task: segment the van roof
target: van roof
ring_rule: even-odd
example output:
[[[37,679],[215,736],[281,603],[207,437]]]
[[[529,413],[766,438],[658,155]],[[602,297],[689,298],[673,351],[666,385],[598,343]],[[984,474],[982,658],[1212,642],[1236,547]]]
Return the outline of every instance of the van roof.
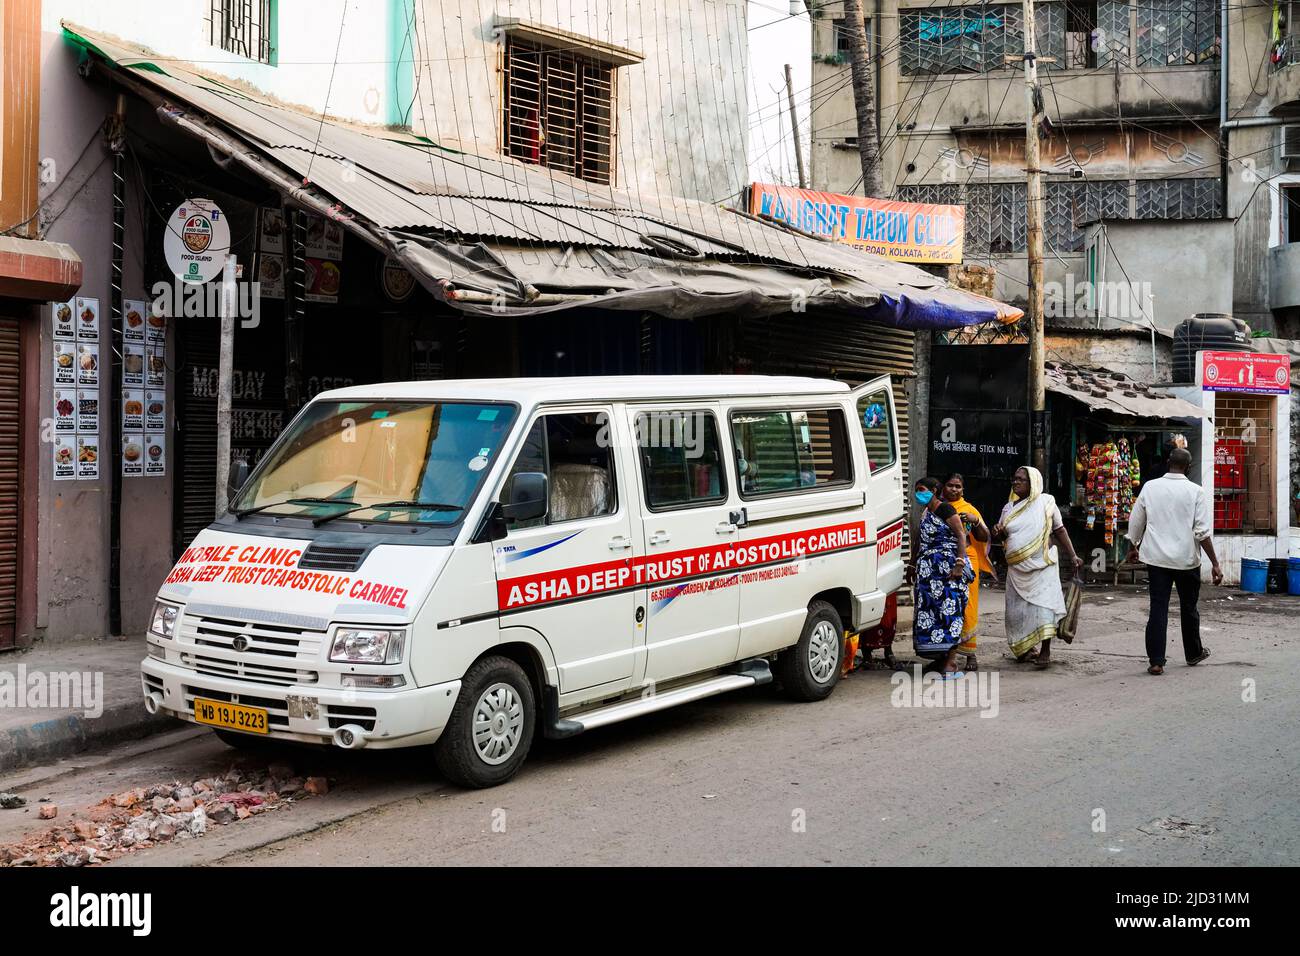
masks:
[[[850,390],[844,382],[806,377],[753,375],[629,375],[442,380],[378,383],[333,390],[316,395],[317,399],[340,400],[387,399],[513,401],[523,406],[556,402],[602,400],[649,400],[762,396],[843,394]]]

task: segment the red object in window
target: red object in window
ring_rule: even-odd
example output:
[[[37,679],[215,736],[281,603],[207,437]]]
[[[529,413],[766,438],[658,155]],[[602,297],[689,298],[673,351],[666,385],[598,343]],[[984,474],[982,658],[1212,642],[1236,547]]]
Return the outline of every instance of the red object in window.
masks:
[[[1215,490],[1229,490],[1244,489],[1246,485],[1245,476],[1245,449],[1242,441],[1229,439],[1216,442],[1214,450]]]

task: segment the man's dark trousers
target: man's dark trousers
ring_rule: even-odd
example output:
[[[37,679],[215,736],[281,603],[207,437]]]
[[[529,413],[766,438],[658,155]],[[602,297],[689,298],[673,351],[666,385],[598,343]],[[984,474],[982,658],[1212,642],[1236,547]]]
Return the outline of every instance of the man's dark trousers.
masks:
[[[1148,569],[1150,604],[1149,616],[1146,631],[1146,648],[1151,665],[1165,666],[1166,660],[1166,647],[1169,603],[1172,587],[1177,586],[1180,608],[1183,648],[1186,659],[1193,660],[1202,653],[1199,626],[1198,600],[1200,587],[1200,567],[1177,571],[1149,564]]]

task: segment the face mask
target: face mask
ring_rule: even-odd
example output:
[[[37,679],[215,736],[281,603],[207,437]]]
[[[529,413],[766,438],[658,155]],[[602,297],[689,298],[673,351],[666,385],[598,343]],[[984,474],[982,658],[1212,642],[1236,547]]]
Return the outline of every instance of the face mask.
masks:
[[[913,493],[918,504],[925,506],[929,504],[933,497],[933,492],[927,490]]]

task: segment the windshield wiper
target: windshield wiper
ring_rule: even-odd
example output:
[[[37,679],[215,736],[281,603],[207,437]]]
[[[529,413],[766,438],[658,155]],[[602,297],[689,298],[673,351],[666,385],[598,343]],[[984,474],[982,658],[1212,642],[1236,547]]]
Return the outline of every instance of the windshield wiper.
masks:
[[[465,510],[461,506],[437,502],[428,502],[412,500],[397,500],[366,506],[372,509],[377,510],[396,508],[417,508],[424,510],[444,512]]]
[[[239,520],[248,515],[261,512],[273,507],[288,504],[335,504],[350,505],[355,503],[351,501],[334,498],[308,497],[284,499],[251,508],[233,510],[228,511]]]
[[[417,508],[430,511],[459,511],[464,509],[460,506],[441,503],[402,500],[375,504],[358,504],[354,507],[338,513],[319,517],[313,520],[313,526],[318,527],[327,522],[341,518],[361,510],[374,510],[378,511],[395,508]]]

